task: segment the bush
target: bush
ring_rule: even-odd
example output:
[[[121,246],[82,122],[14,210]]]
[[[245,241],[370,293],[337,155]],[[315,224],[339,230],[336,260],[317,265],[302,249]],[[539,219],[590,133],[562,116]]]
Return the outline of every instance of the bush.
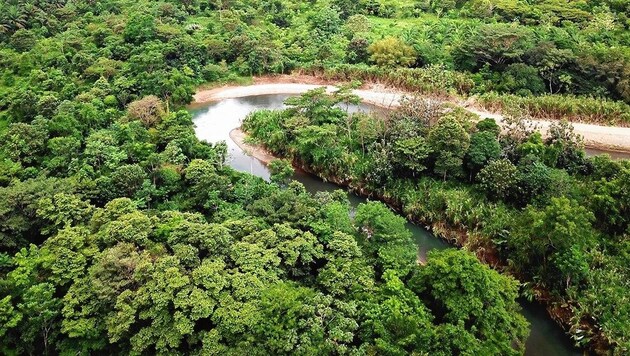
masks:
[[[468,94],[474,85],[470,75],[450,70],[441,65],[432,65],[421,68],[387,68],[362,64],[355,65],[345,64],[327,68],[323,68],[314,66],[303,68],[301,71],[305,74],[320,76],[328,80],[339,81],[353,81],[357,80],[365,82],[378,82],[389,85],[408,91],[412,91],[421,94],[447,95],[458,94]]]
[[[16,51],[21,52],[26,52],[32,49],[36,45],[37,41],[37,37],[32,31],[23,29],[19,29],[11,36],[10,40],[10,44]]]
[[[370,54],[370,60],[380,66],[387,67],[408,66],[414,63],[416,54],[413,48],[407,45],[397,38],[391,37],[386,38],[374,43],[368,47],[368,51]]]
[[[630,125],[630,105],[622,102],[607,99],[569,95],[550,94],[539,96],[500,95],[494,92],[489,92],[478,96],[477,101],[482,107],[490,111],[503,112],[518,110],[523,114],[536,118],[555,120],[567,120],[573,122],[586,122],[591,123],[623,126]]]
[[[115,107],[118,105],[118,101],[115,95],[107,95],[103,100],[104,104],[109,107]]]
[[[477,179],[482,190],[486,193],[488,197],[497,200],[502,200],[508,197],[513,191],[518,182],[518,171],[516,166],[506,159],[499,159],[491,162],[479,172]]]
[[[538,73],[538,69],[534,67],[520,63],[516,63],[508,66],[506,71],[501,75],[501,79],[498,86],[499,90],[506,92],[524,96],[529,95],[537,95],[545,92],[545,84]]]
[[[208,64],[203,67],[202,72],[203,79],[209,82],[216,82],[226,78],[229,74],[229,70],[224,61],[220,65],[214,64]]]
[[[154,95],[150,95],[129,104],[127,110],[129,119],[138,120],[148,127],[153,127],[159,122],[164,114],[164,109],[162,101]]]

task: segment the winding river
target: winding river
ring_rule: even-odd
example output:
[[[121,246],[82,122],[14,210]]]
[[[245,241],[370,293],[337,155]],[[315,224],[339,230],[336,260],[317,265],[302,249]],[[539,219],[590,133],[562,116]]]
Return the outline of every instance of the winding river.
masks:
[[[279,109],[283,107],[283,101],[291,95],[283,94],[270,94],[229,99],[203,104],[198,104],[189,108],[196,126],[196,134],[199,139],[214,143],[224,140],[227,144],[229,153],[229,163],[232,168],[253,174],[268,180],[270,175],[265,165],[258,160],[244,153],[230,137],[230,132],[241,125],[242,119],[250,112],[260,109]],[[526,345],[526,356],[547,356],[582,355],[580,351],[574,348],[560,326],[553,322],[541,305],[521,300],[523,314],[531,324],[531,333]],[[408,223],[407,226],[412,233],[417,243],[419,258],[425,260],[427,250],[453,248],[444,241],[434,236],[429,232],[421,227]],[[309,192],[326,191],[331,191],[341,188],[333,184],[325,182],[316,177],[300,171],[296,171],[294,179],[301,182]],[[370,111],[375,108],[366,104],[348,107],[349,112],[364,111]],[[365,201],[365,199],[349,193],[349,198],[353,208]]]

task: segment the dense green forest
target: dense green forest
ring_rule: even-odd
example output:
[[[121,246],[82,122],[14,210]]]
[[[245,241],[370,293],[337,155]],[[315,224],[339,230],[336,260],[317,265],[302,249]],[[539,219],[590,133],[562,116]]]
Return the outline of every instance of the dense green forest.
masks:
[[[300,184],[285,181],[287,167],[280,166],[271,184],[226,167],[226,145],[210,145],[196,140],[189,112],[181,110],[200,84],[246,80],[253,75],[300,71],[331,79],[377,81],[429,95],[473,97],[485,107],[581,121],[624,124],[630,121],[629,41],[630,7],[625,0],[463,1],[287,1],[7,0],[0,3],[0,349],[3,354],[388,354],[522,354],[528,325],[518,311],[519,283],[481,264],[472,253],[461,251],[434,252],[423,267],[416,263],[416,249],[400,218],[379,202],[362,205],[352,217],[344,193],[309,195]],[[516,276],[530,282],[529,293],[545,292],[570,306],[575,335],[585,345],[595,334],[599,345],[622,354],[629,349],[628,270],[629,169],[627,163],[585,158],[567,127],[560,124],[548,142],[516,126],[514,134],[499,137],[491,121],[474,125],[460,112],[427,118],[416,108],[382,126],[384,121],[367,117],[350,117],[331,107],[331,99],[315,93],[321,106],[312,107],[296,99],[297,111],[256,114],[247,125],[254,137],[272,134],[265,144],[277,153],[297,160],[321,174],[357,184],[401,205],[412,218],[433,223],[435,232],[468,231],[466,244],[478,253],[482,246]]]
[[[624,354],[630,350],[630,311],[626,302],[630,288],[630,161],[613,161],[607,156],[585,157],[581,141],[566,121],[553,124],[545,140],[521,118],[512,118],[503,133],[493,119],[481,119],[459,108],[445,107],[415,97],[405,99],[401,107],[387,115],[348,114],[342,109],[345,103],[360,101],[344,87],[331,97],[321,88],[287,101],[291,108],[280,111],[260,110],[248,116],[242,125],[254,141],[263,145],[276,155],[287,158],[306,170],[363,194],[379,198],[399,209],[412,220],[430,226],[435,233],[476,253],[479,258],[525,281],[525,295],[551,302],[553,315],[569,325],[574,339],[583,345],[592,342],[614,347],[617,353]]]
[[[128,1],[122,0],[68,1],[11,0],[0,3],[0,27],[2,75],[0,107],[14,120],[48,114],[64,100],[72,100],[101,78],[108,83],[111,91],[101,96],[102,106],[122,108],[135,98],[150,94],[181,104],[189,102],[196,83],[235,80],[243,76],[270,73],[286,73],[297,70],[337,79],[376,80],[413,90],[440,95],[476,95],[480,105],[495,109],[519,108],[537,116],[566,117],[574,120],[627,124],[630,120],[630,6],[626,0],[534,1],[508,0],[361,0],[301,1],[267,0],[253,1],[219,0]],[[84,104],[93,104],[90,97],[83,97]]]

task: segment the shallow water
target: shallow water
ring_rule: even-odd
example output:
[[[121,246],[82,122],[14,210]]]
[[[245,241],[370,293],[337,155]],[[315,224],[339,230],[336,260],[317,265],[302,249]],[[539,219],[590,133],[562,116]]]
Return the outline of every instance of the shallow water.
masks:
[[[227,99],[202,105],[198,105],[190,109],[195,127],[197,138],[213,143],[225,140],[229,151],[229,163],[231,167],[237,170],[250,173],[269,180],[269,172],[264,164],[256,159],[245,154],[229,137],[230,131],[240,126],[242,121],[248,113],[258,109],[278,109],[283,107],[283,101],[291,95],[276,94]],[[548,356],[581,355],[580,351],[571,346],[571,342],[560,327],[551,320],[542,306],[523,300],[519,300],[523,309],[522,313],[531,324],[531,334],[527,341],[525,356]],[[419,255],[421,259],[425,259],[427,251],[438,249],[453,248],[449,244],[433,235],[425,229],[410,223],[406,223],[419,247]],[[332,191],[341,188],[335,184],[324,182],[317,177],[297,170],[293,178],[303,184],[309,192],[326,191]],[[361,104],[357,106],[350,106],[347,110],[351,112],[362,111],[369,111],[375,108],[370,105]],[[354,207],[367,200],[349,192],[350,204]]]
[[[630,152],[626,152],[612,151],[594,148],[585,148],[586,155],[589,156],[601,155],[606,154],[608,155],[612,158],[610,159],[619,160],[621,159],[630,160]]]

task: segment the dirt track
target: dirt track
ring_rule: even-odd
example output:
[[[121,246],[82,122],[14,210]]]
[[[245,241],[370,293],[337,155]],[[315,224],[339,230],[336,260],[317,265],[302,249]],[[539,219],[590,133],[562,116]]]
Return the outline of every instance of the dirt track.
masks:
[[[300,94],[312,89],[326,85],[322,82],[312,77],[302,77],[296,78],[284,77],[270,82],[263,80],[263,84],[257,84],[246,86],[228,86],[199,91],[194,96],[195,103],[200,103],[230,98],[274,94]],[[578,123],[573,123],[576,133],[583,136],[585,144],[588,147],[615,151],[630,152],[630,127],[617,127]],[[365,89],[360,89],[353,91],[365,102],[384,107],[394,107],[398,105],[401,98],[406,93],[385,90],[381,87],[372,87]],[[501,114],[487,112],[467,107],[461,103],[454,103],[483,118],[487,117],[495,119],[498,123],[502,123],[504,118]],[[544,134],[552,121],[538,120],[532,120]],[[328,85],[326,89],[330,92],[335,90],[334,86]],[[296,80],[304,81],[301,83],[295,83]]]

